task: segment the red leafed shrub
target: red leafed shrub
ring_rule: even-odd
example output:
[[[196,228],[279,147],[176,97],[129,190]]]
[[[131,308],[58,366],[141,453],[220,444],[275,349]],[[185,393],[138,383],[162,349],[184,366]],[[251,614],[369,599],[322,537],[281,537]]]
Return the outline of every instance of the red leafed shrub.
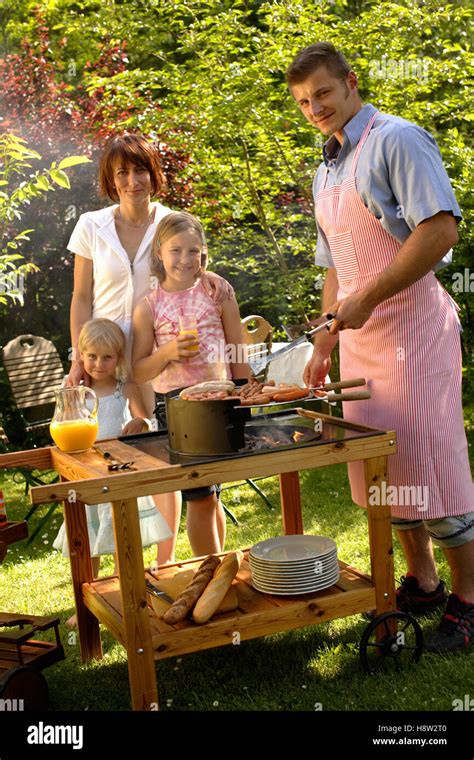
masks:
[[[69,347],[69,307],[72,288],[73,259],[66,247],[72,230],[80,214],[109,204],[109,200],[100,199],[97,188],[98,160],[104,144],[109,137],[124,130],[117,126],[136,115],[132,106],[127,110],[114,106],[114,102],[101,87],[89,92],[76,71],[72,77],[67,64],[54,63],[50,49],[49,30],[38,10],[36,14],[36,32],[34,38],[23,42],[19,52],[0,59],[0,77],[2,84],[0,95],[0,131],[12,132],[24,138],[30,147],[39,152],[46,165],[70,155],[87,155],[93,162],[75,168],[71,175],[72,187],[34,200],[18,224],[21,229],[35,229],[21,251],[26,260],[36,264],[40,271],[28,277],[26,284],[25,306],[8,305],[8,319],[1,319],[0,344],[4,344],[16,334],[33,332],[53,340],[59,348],[66,366]],[[173,208],[190,207],[194,198],[192,184],[179,178],[188,162],[187,155],[171,151],[164,136],[156,136],[156,141],[168,182],[160,200]],[[87,63],[83,72],[109,77],[126,70],[128,62],[125,41],[118,44],[104,41],[98,58]],[[143,107],[160,110],[159,104],[142,93],[137,101]],[[9,230],[10,237],[16,230]]]

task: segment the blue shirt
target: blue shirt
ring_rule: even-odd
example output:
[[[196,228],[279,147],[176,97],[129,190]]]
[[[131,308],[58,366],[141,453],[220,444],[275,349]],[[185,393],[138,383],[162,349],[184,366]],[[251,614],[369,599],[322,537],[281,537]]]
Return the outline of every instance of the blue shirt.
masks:
[[[357,191],[365,205],[380,222],[384,229],[402,244],[422,221],[442,211],[451,212],[458,221],[463,217],[456,200],[435,139],[424,129],[402,118],[381,113],[376,119],[360,155],[356,173],[356,183]],[[376,110],[373,105],[367,104],[344,126],[342,147],[333,135],[323,146],[323,160],[316,173],[313,183],[313,196],[316,202],[316,194],[323,185],[325,176],[328,170],[326,186],[339,185],[349,177],[354,151],[370,119]],[[323,230],[317,225],[318,235],[315,262],[318,266],[335,267]],[[451,249],[436,266],[435,271],[449,265],[452,259]]]

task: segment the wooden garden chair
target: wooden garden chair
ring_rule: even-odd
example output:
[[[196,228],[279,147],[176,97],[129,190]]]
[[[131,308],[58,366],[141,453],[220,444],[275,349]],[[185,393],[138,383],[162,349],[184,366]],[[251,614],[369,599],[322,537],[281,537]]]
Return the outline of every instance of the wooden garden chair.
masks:
[[[31,335],[22,335],[13,339],[2,348],[3,362],[8,378],[13,398],[23,426],[24,440],[25,444],[32,448],[36,447],[42,436],[46,435],[55,407],[55,390],[61,386],[65,373],[60,357],[53,343],[42,337]],[[20,468],[16,471],[25,479],[26,493],[30,485],[45,485],[44,481],[31,470]],[[28,540],[29,544],[49,520],[57,505],[53,504]],[[38,506],[33,506],[25,517],[28,521]]]
[[[271,351],[272,343],[273,329],[266,319],[258,315],[251,315],[242,319],[242,325],[243,341],[247,348],[247,352],[248,360],[251,366],[253,361],[267,356]]]

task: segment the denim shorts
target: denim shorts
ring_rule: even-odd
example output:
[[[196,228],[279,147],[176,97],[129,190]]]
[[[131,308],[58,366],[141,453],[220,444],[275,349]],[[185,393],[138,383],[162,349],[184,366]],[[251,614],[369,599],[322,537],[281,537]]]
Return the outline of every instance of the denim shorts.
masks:
[[[392,518],[392,524],[395,530],[401,531],[413,529],[417,528],[423,524],[434,543],[443,548],[454,548],[466,544],[474,539],[474,510],[463,515],[451,516],[425,520],[405,520],[398,518]]]
[[[216,493],[218,500],[221,492],[221,485],[212,485],[210,486],[206,486],[200,487],[193,489],[188,489],[181,491],[183,500],[184,501],[188,502],[197,500],[202,499]]]

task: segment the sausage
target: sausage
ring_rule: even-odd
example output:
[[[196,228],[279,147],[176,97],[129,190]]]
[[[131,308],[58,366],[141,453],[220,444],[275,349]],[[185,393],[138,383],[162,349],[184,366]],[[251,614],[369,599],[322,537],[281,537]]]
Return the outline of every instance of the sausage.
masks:
[[[258,395],[246,397],[241,400],[241,406],[252,406],[256,405],[261,406],[271,403],[271,399],[270,395],[264,394],[258,394]]]
[[[274,394],[273,399],[276,402],[283,402],[306,398],[308,395],[308,389],[293,389],[288,391],[284,391]]]

